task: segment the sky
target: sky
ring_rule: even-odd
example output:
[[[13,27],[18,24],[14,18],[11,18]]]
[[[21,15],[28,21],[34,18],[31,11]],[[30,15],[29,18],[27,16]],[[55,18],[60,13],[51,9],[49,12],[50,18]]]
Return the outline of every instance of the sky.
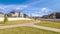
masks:
[[[41,16],[50,14],[54,12],[60,12],[60,0],[0,0],[0,12],[3,12],[5,14],[12,12],[14,10],[18,12],[22,12],[28,15],[37,16]]]

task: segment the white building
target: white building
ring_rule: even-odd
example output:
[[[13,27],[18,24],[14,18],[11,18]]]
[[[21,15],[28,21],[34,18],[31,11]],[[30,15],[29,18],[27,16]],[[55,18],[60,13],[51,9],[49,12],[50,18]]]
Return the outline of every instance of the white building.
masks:
[[[18,12],[14,11],[12,13],[11,11],[8,15],[8,17],[16,17],[25,18],[27,15],[22,12]]]

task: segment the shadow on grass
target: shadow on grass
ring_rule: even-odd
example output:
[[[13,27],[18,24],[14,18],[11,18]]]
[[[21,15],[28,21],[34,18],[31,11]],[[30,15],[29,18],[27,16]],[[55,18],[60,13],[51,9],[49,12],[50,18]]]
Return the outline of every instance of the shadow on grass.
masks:
[[[5,24],[5,22],[0,22],[0,24]]]

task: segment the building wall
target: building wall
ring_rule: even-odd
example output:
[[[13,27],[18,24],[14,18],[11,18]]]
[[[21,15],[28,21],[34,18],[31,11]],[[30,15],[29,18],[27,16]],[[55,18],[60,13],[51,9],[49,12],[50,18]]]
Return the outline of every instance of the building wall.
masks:
[[[50,19],[60,19],[60,13],[54,12],[56,13],[53,13],[49,15],[50,17]]]
[[[9,13],[8,16],[11,17],[15,17],[26,18],[27,15],[22,12],[11,12],[13,13]]]
[[[53,19],[54,14],[53,13],[48,16],[50,17],[48,18]]]
[[[53,13],[52,13],[46,16],[47,15],[42,16],[42,18],[48,19],[46,18],[51,19],[60,19],[60,13],[59,12],[55,12]]]
[[[20,13],[20,17],[23,18],[24,16],[24,15],[21,11]]]
[[[4,14],[0,14],[0,17],[4,17]]]
[[[20,15],[18,14],[20,13],[16,12],[13,14],[12,12],[12,17],[18,17]]]
[[[56,18],[59,19],[60,19],[60,13],[56,13]]]

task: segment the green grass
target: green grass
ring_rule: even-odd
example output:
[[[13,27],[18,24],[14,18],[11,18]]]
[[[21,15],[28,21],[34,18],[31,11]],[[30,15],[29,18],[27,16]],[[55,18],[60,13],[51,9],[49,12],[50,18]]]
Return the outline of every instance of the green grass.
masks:
[[[5,22],[0,22],[0,26],[5,25],[10,25],[19,24],[28,23],[35,22],[35,20],[17,20],[13,21],[9,21],[4,23]]]
[[[36,23],[36,25],[45,26],[49,27],[56,28],[60,29],[60,22],[56,22],[46,21],[42,21],[38,23]]]
[[[0,34],[60,34],[60,33],[55,32],[51,31],[44,30],[36,28],[30,27],[18,27],[16,28],[5,29],[0,29]]]

